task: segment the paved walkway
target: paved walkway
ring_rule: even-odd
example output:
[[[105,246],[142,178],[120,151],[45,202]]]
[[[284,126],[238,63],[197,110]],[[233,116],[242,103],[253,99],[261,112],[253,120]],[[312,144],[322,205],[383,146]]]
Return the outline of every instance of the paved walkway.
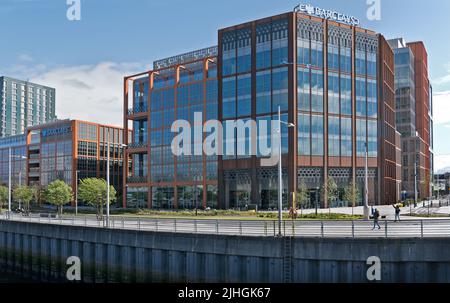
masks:
[[[450,237],[450,220],[418,220],[414,218],[400,222],[395,222],[388,220],[380,220],[380,228],[373,230],[373,223],[369,221],[303,221],[283,220],[280,230],[277,221],[204,220],[166,219],[159,219],[124,217],[111,217],[109,229],[126,230],[135,230],[161,232],[182,233],[228,235],[259,236],[273,237],[279,234],[286,236],[322,238],[405,238]],[[94,216],[87,216],[55,218],[25,217],[15,214],[10,220],[25,222],[45,224],[63,225],[106,228],[105,222],[97,221]],[[0,220],[7,220],[2,216]]]

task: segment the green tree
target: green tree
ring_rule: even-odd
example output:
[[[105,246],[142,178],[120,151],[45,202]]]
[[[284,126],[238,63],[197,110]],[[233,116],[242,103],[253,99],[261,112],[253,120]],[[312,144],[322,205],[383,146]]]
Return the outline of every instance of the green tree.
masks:
[[[27,186],[21,186],[16,188],[13,192],[13,196],[14,200],[19,201],[24,204],[25,213],[28,214],[30,210],[30,204],[33,199],[33,192],[31,188]]]
[[[352,207],[356,206],[355,205],[358,200],[360,194],[358,188],[354,182],[352,182],[344,189],[344,193],[343,197],[344,201],[348,202],[352,204]]]
[[[36,185],[31,187],[33,194],[33,200],[36,205],[40,205],[41,200],[43,192],[41,187]]]
[[[309,198],[309,191],[304,182],[302,181],[300,184],[298,189],[297,192],[296,202],[299,207],[300,207],[301,211],[301,216],[303,216],[303,211],[304,205],[308,202]]]
[[[8,188],[4,186],[0,186],[0,213],[2,213],[3,204],[4,205],[6,205],[8,201],[9,197],[8,192]]]
[[[328,203],[329,208],[331,208],[331,203],[337,200],[338,196],[338,188],[336,183],[332,177],[328,178],[327,183],[322,186],[321,194],[323,198],[325,197],[325,193],[327,197],[327,201],[324,200],[324,202],[328,202],[327,205]]]
[[[107,184],[104,179],[92,178],[88,178],[81,180],[78,190],[78,197],[83,201],[91,205],[96,207],[97,214],[97,218],[102,221],[103,215],[103,208],[107,202]],[[116,191],[113,186],[110,186],[110,196],[109,205],[116,200]]]
[[[63,209],[63,205],[67,204],[72,201],[73,195],[72,188],[64,182],[60,180],[56,180],[47,186],[44,192],[43,197],[47,202],[51,204],[57,206],[58,214],[62,215]]]

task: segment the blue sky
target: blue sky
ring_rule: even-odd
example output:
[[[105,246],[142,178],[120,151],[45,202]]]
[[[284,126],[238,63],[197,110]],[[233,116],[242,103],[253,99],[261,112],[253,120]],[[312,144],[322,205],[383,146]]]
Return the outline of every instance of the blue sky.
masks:
[[[81,0],[81,21],[68,21],[66,17],[68,6],[65,0],[0,0],[0,20],[2,37],[0,63],[0,74],[38,81],[57,88],[58,101],[57,112],[61,118],[79,118],[121,124],[122,100],[122,77],[127,74],[148,69],[153,60],[216,44],[217,29],[235,24],[292,10],[299,0],[193,0],[189,1],[175,0]],[[423,40],[428,50],[431,80],[434,86],[435,98],[435,152],[438,156],[437,168],[450,166],[450,142],[447,138],[450,131],[450,77],[450,18],[450,0],[411,1],[403,0],[381,0],[381,21],[369,21],[366,16],[368,6],[365,0],[307,0],[299,2],[340,11],[361,18],[361,26],[384,34],[386,38],[403,37],[408,41]],[[113,112],[103,111],[107,105]]]

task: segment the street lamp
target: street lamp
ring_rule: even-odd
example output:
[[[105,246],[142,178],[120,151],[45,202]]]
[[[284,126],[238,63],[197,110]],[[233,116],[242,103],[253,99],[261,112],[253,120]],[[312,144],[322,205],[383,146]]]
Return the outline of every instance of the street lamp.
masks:
[[[11,160],[12,158],[27,159],[27,157],[23,156],[13,156],[12,153],[12,149],[13,148],[9,147],[9,162],[8,181],[8,218],[11,212],[12,193],[12,184],[11,180],[12,176],[12,165]]]
[[[110,140],[110,128],[108,128],[107,137],[107,168],[106,177],[107,185],[106,212],[106,226],[109,227],[110,209],[109,205],[110,203]],[[126,145],[121,143],[120,147],[125,148],[128,146]]]
[[[365,192],[364,211],[364,218],[367,220],[369,220],[369,215],[368,188],[368,145],[366,141],[365,146]]]
[[[278,236],[282,236],[281,228],[282,224],[282,196],[283,192],[282,175],[282,140],[281,125],[284,124],[289,128],[291,128],[295,127],[295,124],[291,123],[287,123],[281,120],[281,106],[278,106],[278,130],[277,128],[279,146],[278,147],[278,152],[279,156],[278,163],[278,179],[279,183],[278,200]]]
[[[77,217],[78,213],[78,180],[79,170],[76,170],[75,188],[75,214]]]
[[[417,150],[417,144],[415,147],[415,151],[414,168],[414,193],[415,197],[414,202],[415,200],[415,205],[417,205],[418,199],[418,190],[417,186],[418,178],[418,172],[417,165],[418,167],[417,158],[417,153],[416,148]],[[416,140],[418,139],[419,135],[417,131],[416,132]]]

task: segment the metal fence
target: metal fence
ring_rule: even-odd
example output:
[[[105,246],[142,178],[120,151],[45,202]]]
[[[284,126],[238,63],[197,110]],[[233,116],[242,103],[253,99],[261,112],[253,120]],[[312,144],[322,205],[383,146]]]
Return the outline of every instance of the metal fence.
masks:
[[[278,236],[326,238],[411,238],[450,237],[450,220],[407,220],[401,222],[387,221],[379,221],[380,227],[373,228],[373,222],[363,221],[321,221],[283,220],[280,229],[277,220],[257,220],[253,221],[239,220],[156,219],[110,216],[109,227],[106,220],[97,220],[95,216],[67,216],[57,217],[46,215],[35,215],[26,216],[5,213],[0,216],[1,220],[6,220],[35,223],[104,228],[124,230],[135,230],[161,232],[202,234],[257,236],[274,237]]]

